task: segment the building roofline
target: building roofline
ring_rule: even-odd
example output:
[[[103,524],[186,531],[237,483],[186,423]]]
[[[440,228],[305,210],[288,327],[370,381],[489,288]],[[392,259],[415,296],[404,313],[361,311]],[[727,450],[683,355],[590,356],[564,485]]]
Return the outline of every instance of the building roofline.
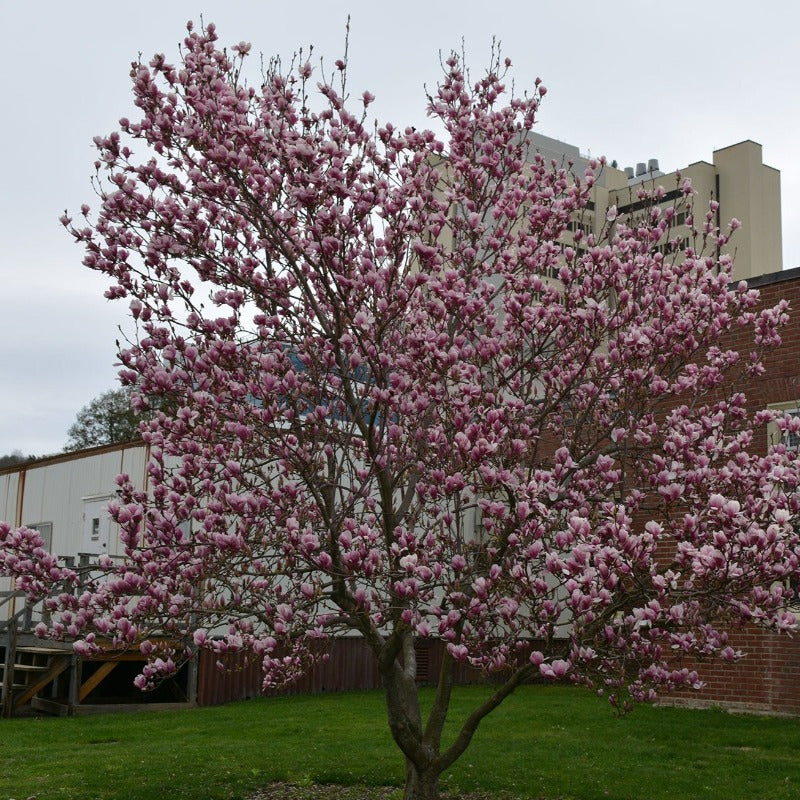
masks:
[[[0,475],[4,475],[31,469],[85,458],[93,456],[146,446],[145,442],[141,439],[135,439],[124,442],[97,446],[80,450],[61,453],[43,457],[0,468]]]
[[[780,173],[779,169],[764,163],[763,158],[763,145],[759,142],[748,138],[734,144],[728,145],[724,147],[714,149],[713,153],[714,155],[723,151],[746,144],[752,144],[759,148],[761,155],[760,159],[762,167],[772,170],[776,172]]]
[[[697,166],[705,166],[713,169],[715,168],[714,164],[703,159],[701,159],[696,161],[692,162],[681,168],[677,168],[676,170],[673,170],[673,172],[680,172],[689,168]]]
[[[783,282],[787,282],[800,279],[800,266],[794,268],[786,269],[776,272],[756,276],[745,280],[750,288],[757,288],[767,286]]]
[[[745,144],[752,144],[758,147],[763,149],[762,144],[754,140],[748,138],[738,142],[719,148],[715,148],[713,152],[715,153],[719,152],[739,146]]]

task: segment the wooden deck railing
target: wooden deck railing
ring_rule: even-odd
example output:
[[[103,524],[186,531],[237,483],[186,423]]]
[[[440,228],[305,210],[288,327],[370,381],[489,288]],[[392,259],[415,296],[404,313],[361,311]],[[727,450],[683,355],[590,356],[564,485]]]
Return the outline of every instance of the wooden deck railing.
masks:
[[[12,715],[15,705],[20,705],[20,697],[15,695],[14,677],[16,657],[21,635],[28,640],[40,622],[50,625],[51,615],[47,605],[47,601],[65,593],[74,594],[81,592],[90,581],[103,571],[97,563],[98,555],[80,552],[76,557],[64,557],[59,559],[60,566],[74,570],[78,576],[77,582],[63,581],[54,584],[46,596],[31,600],[26,592],[15,589],[0,591],[0,649],[4,650],[0,683],[0,715],[6,717]],[[39,684],[35,683],[28,687],[28,695],[22,694],[22,701],[39,689]],[[63,671],[66,662],[61,655],[58,672]],[[40,683],[52,678],[49,672],[40,678]],[[29,651],[31,647],[29,640],[26,647]]]
[[[91,577],[100,569],[97,563],[98,554],[90,553],[78,553],[77,556],[59,557],[59,566],[75,570],[78,576],[78,583],[62,581],[55,584],[48,595],[31,602],[24,591],[14,589],[0,592],[0,638],[9,626],[15,624],[18,632],[31,632],[39,621],[49,625],[50,615],[46,607],[46,601],[64,593],[73,594],[79,593],[86,585]],[[22,607],[16,611],[17,601],[23,601]]]

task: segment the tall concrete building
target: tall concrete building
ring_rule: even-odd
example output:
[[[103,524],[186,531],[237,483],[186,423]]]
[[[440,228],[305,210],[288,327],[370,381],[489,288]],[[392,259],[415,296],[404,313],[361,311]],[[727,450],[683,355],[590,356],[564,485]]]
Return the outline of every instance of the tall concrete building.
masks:
[[[666,207],[680,201],[682,181],[690,178],[695,192],[695,221],[701,224],[710,200],[718,201],[717,224],[724,229],[731,218],[736,218],[743,224],[724,251],[734,255],[734,279],[745,279],[780,271],[783,267],[781,218],[780,171],[763,163],[761,145],[749,140],[714,151],[711,163],[701,160],[670,173],[661,172],[656,158],[622,169],[608,165],[601,172],[593,190],[592,202],[581,220],[574,223],[573,228],[580,226],[597,234],[605,223],[607,209],[613,205],[621,216],[633,216],[644,207],[638,196],[639,190],[662,186],[666,192],[659,205]],[[574,172],[580,176],[589,165],[589,158],[581,154],[576,146],[534,132],[531,136],[532,151],[558,163],[571,163]],[[686,216],[679,207],[669,241],[677,240],[681,249],[689,244],[690,229],[685,225]],[[670,246],[666,240],[662,245],[665,249]]]

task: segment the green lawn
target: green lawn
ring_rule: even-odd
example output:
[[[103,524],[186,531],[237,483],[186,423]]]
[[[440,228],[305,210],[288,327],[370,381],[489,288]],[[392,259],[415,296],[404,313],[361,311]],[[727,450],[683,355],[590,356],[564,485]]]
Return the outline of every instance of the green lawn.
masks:
[[[0,720],[0,800],[35,797],[39,800],[198,800],[238,797],[273,780],[399,785],[402,778],[401,760],[390,739],[379,692],[253,700],[222,707],[80,718]],[[441,782],[444,791],[507,791],[521,798],[640,800],[790,800],[800,795],[800,720],[728,715],[721,712],[642,707],[623,719],[615,717],[607,705],[583,689],[535,686],[521,689],[483,723],[470,749]],[[486,690],[472,687],[457,690],[452,715],[462,718]]]

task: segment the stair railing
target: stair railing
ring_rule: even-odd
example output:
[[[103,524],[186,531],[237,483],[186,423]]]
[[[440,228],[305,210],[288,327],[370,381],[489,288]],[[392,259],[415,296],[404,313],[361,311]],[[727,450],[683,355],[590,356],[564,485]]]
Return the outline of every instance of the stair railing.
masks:
[[[0,638],[4,635],[5,630],[14,622],[19,632],[31,632],[38,622],[50,623],[50,613],[46,606],[46,601],[65,593],[74,594],[80,592],[93,577],[97,577],[99,568],[96,562],[98,555],[90,553],[80,553],[75,557],[71,556],[58,558],[61,566],[75,570],[78,576],[77,584],[62,581],[53,585],[47,596],[30,601],[24,591],[13,589],[0,592]],[[22,608],[16,610],[17,600],[24,600]],[[4,606],[10,606],[4,614],[3,610]]]
[[[14,667],[16,659],[17,622],[16,615],[8,620],[5,626],[6,632],[3,637],[5,641],[5,654],[2,684],[0,686],[0,713],[4,717],[11,717],[13,710]]]

